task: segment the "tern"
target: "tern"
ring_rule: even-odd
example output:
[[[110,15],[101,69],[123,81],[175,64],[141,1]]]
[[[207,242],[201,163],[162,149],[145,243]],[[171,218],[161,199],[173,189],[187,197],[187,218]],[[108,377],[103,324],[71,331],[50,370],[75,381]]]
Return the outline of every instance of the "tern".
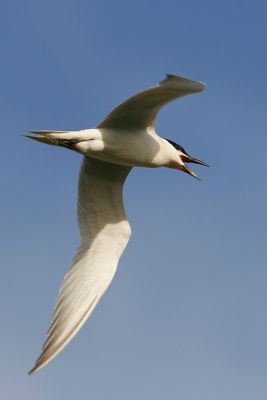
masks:
[[[166,104],[182,96],[203,91],[205,83],[173,75],[167,75],[158,85],[134,95],[111,111],[95,128],[76,131],[55,131],[39,130],[29,131],[27,137],[46,144],[64,147],[78,152],[84,156],[79,179],[77,212],[80,235],[80,245],[61,287],[50,327],[40,356],[29,373],[31,374],[42,368],[63,350],[85,323],[113,279],[120,258],[131,236],[131,230],[123,204],[123,185],[132,167],[164,167],[176,169],[199,179],[195,172],[186,165],[192,163],[208,166],[206,163],[190,156],[183,147],[171,140],[160,137],[155,130],[155,123],[158,112]]]

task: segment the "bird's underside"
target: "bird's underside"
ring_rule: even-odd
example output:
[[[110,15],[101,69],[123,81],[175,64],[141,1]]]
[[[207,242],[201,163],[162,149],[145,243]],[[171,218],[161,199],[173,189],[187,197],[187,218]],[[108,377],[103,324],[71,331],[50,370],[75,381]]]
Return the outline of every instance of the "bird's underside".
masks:
[[[48,334],[40,355],[30,373],[36,372],[54,358],[70,341],[80,329],[92,312],[112,280],[116,271],[117,265],[130,237],[131,231],[125,212],[123,202],[123,184],[132,167],[138,164],[132,161],[135,154],[143,156],[145,162],[140,164],[144,166],[160,166],[161,158],[152,157],[151,145],[159,146],[154,152],[160,155],[167,152],[174,152],[173,147],[166,140],[162,146],[162,140],[156,134],[154,130],[156,116],[161,107],[173,100],[184,95],[201,91],[206,86],[202,83],[171,75],[167,75],[166,79],[153,88],[141,92],[127,100],[112,111],[95,129],[74,132],[58,131],[29,131],[35,135],[29,137],[43,143],[69,148],[85,155],[82,165],[79,182],[77,211],[81,242],[70,268],[65,277],[60,290]],[[93,131],[106,133],[100,137],[93,138],[85,135],[92,135]],[[191,162],[203,163],[198,160],[191,158]],[[122,131],[126,134],[124,138]]]

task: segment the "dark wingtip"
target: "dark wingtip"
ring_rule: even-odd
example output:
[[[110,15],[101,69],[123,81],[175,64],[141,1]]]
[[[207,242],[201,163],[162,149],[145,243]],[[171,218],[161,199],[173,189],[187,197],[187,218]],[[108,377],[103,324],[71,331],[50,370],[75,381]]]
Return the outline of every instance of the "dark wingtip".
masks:
[[[38,368],[37,364],[36,366],[35,364],[34,366],[29,372],[28,370],[28,375],[31,376],[35,373]]]
[[[28,375],[31,376],[41,369],[45,364],[42,364],[41,360],[42,362],[41,355],[37,360],[35,364],[32,369],[28,372]]]
[[[196,81],[182,76],[178,76],[173,74],[166,74],[166,78],[159,83],[162,84],[172,81],[177,81],[177,83],[186,83],[187,88],[191,88],[191,91],[194,92],[199,92],[203,91],[207,84],[201,81]]]
[[[33,367],[28,373],[29,376],[32,376],[34,373],[35,369]]]

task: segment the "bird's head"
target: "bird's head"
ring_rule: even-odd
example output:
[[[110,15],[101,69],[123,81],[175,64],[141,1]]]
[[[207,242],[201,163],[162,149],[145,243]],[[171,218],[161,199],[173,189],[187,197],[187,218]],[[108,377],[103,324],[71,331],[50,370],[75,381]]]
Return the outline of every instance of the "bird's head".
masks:
[[[171,169],[172,168],[177,169],[189,174],[197,179],[201,180],[194,171],[189,168],[186,164],[189,163],[194,163],[208,167],[210,166],[206,163],[202,161],[192,157],[187,153],[183,147],[176,143],[168,139],[166,139],[176,150],[177,151],[176,156],[177,156],[175,161],[171,161],[169,165]]]

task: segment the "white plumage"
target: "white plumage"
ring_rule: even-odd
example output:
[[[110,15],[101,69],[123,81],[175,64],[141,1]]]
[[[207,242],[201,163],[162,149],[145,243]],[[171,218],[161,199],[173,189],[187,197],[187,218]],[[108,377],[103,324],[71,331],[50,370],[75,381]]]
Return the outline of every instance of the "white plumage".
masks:
[[[202,91],[206,84],[167,74],[167,78],[155,87],[144,91],[132,97],[113,110],[96,128],[79,131],[29,131],[37,136],[27,136],[33,139],[48,144],[66,147],[85,155],[82,166],[79,181],[78,200],[78,218],[81,240],[80,246],[70,268],[65,277],[58,298],[46,341],[43,346],[42,353],[30,373],[36,372],[54,358],[70,341],[89,317],[112,280],[119,260],[127,244],[131,234],[131,229],[124,210],[122,193],[124,182],[132,167],[136,166],[153,167],[163,166],[180,170],[198,177],[185,163],[191,162],[206,165],[205,163],[188,155],[183,148],[175,143],[159,137],[155,131],[155,119],[160,108],[169,102],[179,97],[192,93]]]

